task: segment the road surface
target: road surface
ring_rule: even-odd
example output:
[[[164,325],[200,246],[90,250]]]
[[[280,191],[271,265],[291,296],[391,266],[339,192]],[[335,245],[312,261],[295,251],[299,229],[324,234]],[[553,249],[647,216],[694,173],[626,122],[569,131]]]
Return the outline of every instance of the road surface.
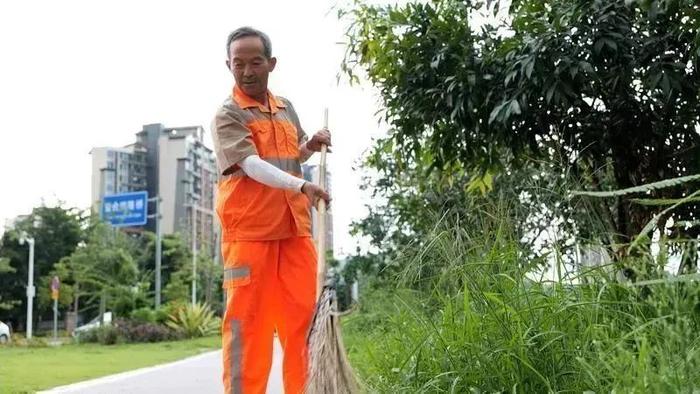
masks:
[[[92,380],[39,392],[49,394],[155,394],[159,393],[176,394],[189,394],[194,393],[211,394],[223,394],[223,388],[221,378],[222,373],[221,356],[221,351],[214,351],[171,363],[108,376]],[[282,376],[282,350],[277,340],[275,340],[273,364],[268,385],[268,394],[283,393]]]

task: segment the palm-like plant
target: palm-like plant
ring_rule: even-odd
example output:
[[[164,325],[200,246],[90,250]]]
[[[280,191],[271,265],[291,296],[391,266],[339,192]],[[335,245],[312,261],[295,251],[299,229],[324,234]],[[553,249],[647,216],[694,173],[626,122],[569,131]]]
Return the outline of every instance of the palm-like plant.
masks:
[[[166,324],[175,330],[180,332],[185,336],[189,338],[198,337],[216,334],[219,329],[221,320],[209,308],[206,304],[195,303],[197,304],[184,306],[177,309],[174,313],[169,316],[169,320]]]

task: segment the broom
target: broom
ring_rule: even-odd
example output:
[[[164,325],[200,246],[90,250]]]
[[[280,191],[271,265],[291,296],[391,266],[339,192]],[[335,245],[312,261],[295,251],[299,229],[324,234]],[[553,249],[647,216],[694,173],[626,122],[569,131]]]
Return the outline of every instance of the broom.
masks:
[[[307,339],[309,362],[308,378],[305,390],[305,394],[354,394],[360,392],[359,385],[344,348],[340,327],[336,293],[334,285],[331,281],[326,281],[327,271],[325,254],[326,250],[325,245],[326,203],[322,198],[318,205],[318,238],[317,247],[318,263],[317,286],[317,303],[315,312]],[[326,159],[327,147],[323,144],[321,152],[319,171],[319,187],[326,189]],[[324,109],[324,128],[328,128],[328,110]]]

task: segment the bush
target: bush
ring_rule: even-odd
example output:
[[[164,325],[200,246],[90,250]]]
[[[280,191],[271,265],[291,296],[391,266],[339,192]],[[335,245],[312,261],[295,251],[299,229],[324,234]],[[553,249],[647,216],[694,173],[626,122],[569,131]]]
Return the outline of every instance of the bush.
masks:
[[[178,310],[186,306],[186,304],[176,303],[172,302],[164,305],[159,309],[155,311],[155,322],[164,325],[170,320],[170,316],[174,314]]]
[[[106,345],[110,345],[120,343],[134,343],[157,342],[182,339],[184,336],[179,332],[161,324],[151,323],[144,323],[140,321],[132,319],[117,319],[111,324],[91,329],[81,333],[76,338],[77,342],[82,343],[98,343]]]
[[[126,338],[122,335],[117,327],[112,324],[105,324],[105,325],[87,330],[79,333],[76,337],[76,341],[79,343],[99,343],[105,345],[111,345],[126,342]]]
[[[125,338],[120,334],[119,328],[112,324],[108,324],[101,327],[97,328],[97,337],[100,344],[107,345],[112,345],[125,342]]]
[[[114,322],[121,336],[125,338],[127,342],[137,343],[148,342],[156,342],[181,339],[182,335],[176,331],[163,325],[152,323],[144,323],[134,320],[125,320],[121,319]]]
[[[216,317],[206,304],[196,304],[194,305],[189,305],[179,308],[176,312],[171,315],[167,325],[181,333],[186,337],[189,338],[213,335],[219,332],[221,322],[220,318]]]
[[[137,322],[142,323],[157,323],[157,312],[151,308],[145,307],[143,308],[136,309],[130,313],[131,319]]]
[[[10,342],[1,346],[18,347],[39,348],[49,346],[45,338],[34,336],[30,339],[25,339],[27,338],[20,334],[14,334]]]

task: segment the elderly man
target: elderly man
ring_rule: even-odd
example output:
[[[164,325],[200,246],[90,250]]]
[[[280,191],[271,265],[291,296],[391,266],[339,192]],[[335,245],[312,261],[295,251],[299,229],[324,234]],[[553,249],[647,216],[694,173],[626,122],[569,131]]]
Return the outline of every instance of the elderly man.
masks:
[[[302,179],[300,163],[306,160],[324,144],[332,144],[329,130],[318,131],[309,141],[289,100],[272,94],[268,89],[268,78],[278,62],[272,55],[270,40],[266,34],[247,26],[231,32],[227,41],[227,66],[233,75],[235,83],[232,93],[219,109],[212,125],[212,133],[221,179],[218,186],[216,208],[223,229],[222,252],[224,259],[224,287],[227,292],[227,303],[222,326],[223,343],[224,383],[226,393],[265,393],[272,358],[273,334],[277,332],[284,352],[283,373],[285,393],[302,393],[306,379],[307,363],[306,336],[315,307],[316,253],[311,237],[310,204],[316,204],[321,199],[329,201],[329,195],[319,187]]]

